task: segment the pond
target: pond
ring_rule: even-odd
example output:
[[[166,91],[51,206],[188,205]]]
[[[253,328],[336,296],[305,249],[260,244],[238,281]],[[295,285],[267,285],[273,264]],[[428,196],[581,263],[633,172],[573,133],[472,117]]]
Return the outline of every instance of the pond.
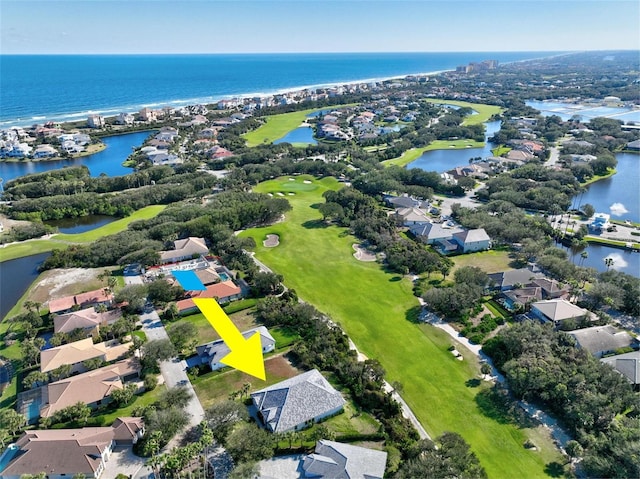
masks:
[[[288,133],[283,137],[274,141],[273,144],[286,143],[292,143],[290,144],[303,143],[317,145],[317,142],[313,136],[314,132],[312,127],[307,127],[304,126],[296,128]]]
[[[611,258],[613,262],[611,269],[626,273],[635,277],[640,277],[640,253],[629,250],[613,248],[596,244],[590,244],[584,250],[578,251],[574,251],[570,248],[562,247],[568,254],[573,263],[579,266],[589,267],[594,268],[600,272],[608,271],[605,262],[605,258]],[[588,256],[584,259],[581,256],[582,251],[586,251]]]
[[[428,171],[434,171],[441,173],[458,166],[464,166],[469,164],[469,159],[476,157],[480,157],[485,158],[493,155],[491,151],[495,146],[487,142],[487,139],[495,134],[500,128],[500,121],[491,121],[484,124],[486,129],[485,138],[485,146],[481,148],[451,149],[443,150],[434,150],[425,152],[418,158],[407,166],[407,168],[419,168]]]
[[[7,313],[9,312],[39,274],[37,270],[38,267],[51,253],[42,253],[35,255],[11,260],[0,263],[0,318],[4,318]]]
[[[111,216],[99,215],[88,215],[83,217],[71,218],[65,218],[57,220],[53,220],[45,221],[44,223],[50,226],[56,227],[60,233],[65,233],[70,234],[81,233],[92,230],[112,222],[119,219]]]
[[[585,193],[576,197],[576,203],[593,205],[596,211],[611,214],[613,219],[628,220],[635,222],[640,222],[640,155],[632,153],[617,153],[616,158],[618,162],[616,169],[617,173],[609,178],[591,184]]]
[[[144,131],[102,138],[106,146],[105,149],[95,154],[79,158],[42,161],[0,162],[0,177],[5,183],[12,179],[29,174],[38,173],[70,166],[86,165],[89,169],[91,176],[99,176],[103,173],[109,176],[121,176],[134,172],[131,168],[122,166],[122,164],[132,152],[133,148],[140,146],[149,136],[152,132]]]

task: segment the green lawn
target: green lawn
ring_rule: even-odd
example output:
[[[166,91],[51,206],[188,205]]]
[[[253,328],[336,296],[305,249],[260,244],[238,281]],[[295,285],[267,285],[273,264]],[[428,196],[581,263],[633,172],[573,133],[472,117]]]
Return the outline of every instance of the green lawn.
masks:
[[[166,208],[166,205],[151,205],[136,211],[129,216],[87,232],[75,234],[57,234],[50,239],[44,240],[38,239],[9,245],[0,249],[0,262],[32,255],[51,251],[55,249],[66,249],[70,243],[85,243],[94,241],[104,236],[110,235],[125,230],[130,223],[137,220],[153,218]]]
[[[323,110],[338,109],[342,107],[354,106],[355,104],[339,105],[316,108],[292,112],[268,116],[265,123],[255,130],[248,132],[243,135],[249,147],[270,143],[284,136],[292,130],[300,126],[305,120],[307,115],[314,112]],[[305,147],[306,144],[301,143],[293,146]]]
[[[478,113],[476,114],[466,116],[462,124],[463,126],[468,125],[473,125],[483,123],[489,120],[494,115],[502,112],[502,108],[494,105],[479,104],[462,101],[451,100],[431,99],[426,99],[425,101],[432,103],[444,104],[471,108]]]
[[[493,418],[491,414],[482,412],[475,398],[480,388],[467,387],[466,382],[479,376],[479,366],[475,356],[461,347],[465,360],[457,361],[447,349],[453,341],[444,332],[428,325],[418,325],[406,319],[414,316],[419,303],[412,293],[412,283],[399,275],[384,272],[378,264],[358,262],[353,256],[352,244],[357,241],[342,228],[324,225],[316,208],[312,206],[322,202],[321,194],[328,189],[337,189],[342,186],[333,178],[314,180],[310,177],[297,177],[294,182],[284,178],[265,182],[254,189],[259,192],[291,191],[295,184],[306,186],[295,195],[287,197],[293,206],[285,221],[271,226],[244,231],[241,236],[252,236],[256,242],[256,256],[277,272],[284,275],[286,285],[296,290],[300,297],[313,304],[338,322],[363,353],[379,360],[387,372],[388,381],[400,381],[404,388],[403,396],[431,435],[436,436],[447,430],[456,431],[464,436],[478,456],[490,477],[545,477],[545,463],[561,459],[551,446],[545,445],[546,454],[524,449],[523,444],[527,438],[524,430]],[[267,234],[279,234],[281,244],[274,248],[263,248],[262,243]],[[313,181],[304,185],[303,180]]]
[[[511,269],[514,267],[511,266],[512,260],[509,256],[509,252],[497,250],[490,250],[456,256],[452,258],[454,265],[452,269],[452,273],[457,269],[464,266],[474,266],[479,268],[488,274],[495,273]]]
[[[399,157],[383,161],[382,163],[386,166],[405,166],[419,158],[424,152],[433,150],[450,149],[481,148],[484,146],[484,142],[479,142],[469,139],[461,139],[457,140],[435,140],[425,147],[419,148],[413,148],[406,151]]]

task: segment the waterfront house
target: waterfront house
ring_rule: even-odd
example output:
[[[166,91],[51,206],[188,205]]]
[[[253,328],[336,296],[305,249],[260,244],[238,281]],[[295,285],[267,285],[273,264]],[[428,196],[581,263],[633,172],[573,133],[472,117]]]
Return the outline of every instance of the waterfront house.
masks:
[[[90,128],[104,128],[105,124],[105,119],[102,115],[93,114],[88,116],[87,121],[87,126]]]
[[[100,327],[105,325],[112,324],[122,317],[122,313],[119,309],[107,311],[99,312],[93,307],[54,316],[54,333],[70,333],[75,330],[80,329],[85,330],[86,336],[98,336]]]
[[[170,263],[192,258],[201,255],[205,255],[209,253],[209,249],[207,246],[204,238],[192,237],[189,237],[174,241],[174,250],[164,251],[160,252],[161,263]]]
[[[534,280],[545,278],[544,274],[539,271],[532,268],[519,268],[496,273],[492,273],[488,275],[494,288],[505,291],[531,284]],[[540,286],[536,284],[535,286]]]
[[[180,314],[185,314],[191,312],[196,311],[197,307],[192,299],[197,298],[215,298],[219,304],[222,304],[242,298],[243,294],[242,289],[231,280],[228,280],[207,286],[205,291],[191,291],[188,298],[176,302],[176,305]]]
[[[102,475],[115,445],[130,446],[136,443],[144,434],[144,423],[140,417],[120,417],[109,427],[89,427],[73,429],[30,430],[25,432],[16,443],[9,446],[0,458],[0,476],[4,479],[19,479],[27,475],[37,475],[43,472],[48,479],[65,479],[82,476],[87,479],[99,479]]]
[[[195,347],[196,351],[200,359],[201,363],[209,365],[212,371],[220,369],[227,366],[220,361],[232,351],[222,339],[221,339]],[[263,355],[275,349],[275,340],[264,325],[242,332],[242,336],[247,340],[255,334],[260,334],[261,343]]]
[[[605,355],[613,353],[617,350],[631,347],[637,350],[638,346],[638,340],[625,331],[618,329],[611,325],[597,326],[567,332],[576,340],[578,347],[587,350],[593,357],[600,358]]]
[[[73,310],[77,310],[102,305],[109,307],[113,304],[113,294],[104,289],[99,289],[71,296],[50,300],[48,304],[50,314],[60,314],[69,312]]]
[[[251,397],[253,404],[257,410],[259,419],[270,432],[279,433],[294,430],[300,430],[322,419],[337,414],[343,410],[345,401],[341,394],[331,386],[318,370],[314,369],[307,372],[252,393]]]
[[[387,453],[362,447],[326,440],[321,440],[316,443],[314,453],[308,455],[303,458],[301,467],[306,478],[343,479],[382,479],[386,468]]]
[[[142,109],[141,109],[138,114],[138,118],[142,121],[147,122],[153,122],[157,120],[157,112],[146,107]]]
[[[66,344],[53,348],[45,349],[40,352],[40,369],[42,373],[50,372],[63,365],[68,365],[72,366],[71,373],[83,372],[87,369],[82,363],[85,361],[93,359],[101,359],[105,362],[109,362],[124,358],[129,354],[129,349],[132,343],[121,343],[115,340],[94,344],[92,338],[86,338],[81,340]]]
[[[606,230],[610,225],[609,221],[610,219],[610,215],[605,213],[596,213],[591,219],[589,226],[589,229],[599,232]]]
[[[135,120],[135,118],[133,114],[123,112],[118,115],[115,121],[117,124],[124,125],[133,125]]]
[[[58,156],[58,152],[52,145],[46,144],[42,144],[37,146],[33,152],[33,158],[45,158]]]

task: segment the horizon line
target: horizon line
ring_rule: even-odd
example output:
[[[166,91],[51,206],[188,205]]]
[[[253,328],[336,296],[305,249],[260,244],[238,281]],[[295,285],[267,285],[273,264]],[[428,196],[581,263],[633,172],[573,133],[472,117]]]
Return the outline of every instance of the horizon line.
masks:
[[[89,55],[95,56],[128,55],[132,56],[137,55],[311,55],[334,54],[405,54],[466,53],[565,53],[608,52],[625,52],[640,51],[640,49],[627,48],[615,49],[606,48],[589,50],[582,49],[578,50],[474,50],[464,51],[460,50],[446,51],[332,51],[289,51],[267,52],[99,52],[95,53],[91,52],[70,52],[40,53],[36,52],[20,53],[16,52],[12,53],[8,53],[0,52],[0,56],[57,56],[68,55],[72,56]]]

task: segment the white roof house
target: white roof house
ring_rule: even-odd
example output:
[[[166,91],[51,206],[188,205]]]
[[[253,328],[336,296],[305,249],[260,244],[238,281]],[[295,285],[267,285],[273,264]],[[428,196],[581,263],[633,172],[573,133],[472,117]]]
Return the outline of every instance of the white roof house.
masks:
[[[338,479],[382,479],[385,472],[387,453],[362,447],[355,446],[327,440],[319,440],[316,445],[315,452],[306,456],[303,460],[302,467],[305,477],[310,477]]]

